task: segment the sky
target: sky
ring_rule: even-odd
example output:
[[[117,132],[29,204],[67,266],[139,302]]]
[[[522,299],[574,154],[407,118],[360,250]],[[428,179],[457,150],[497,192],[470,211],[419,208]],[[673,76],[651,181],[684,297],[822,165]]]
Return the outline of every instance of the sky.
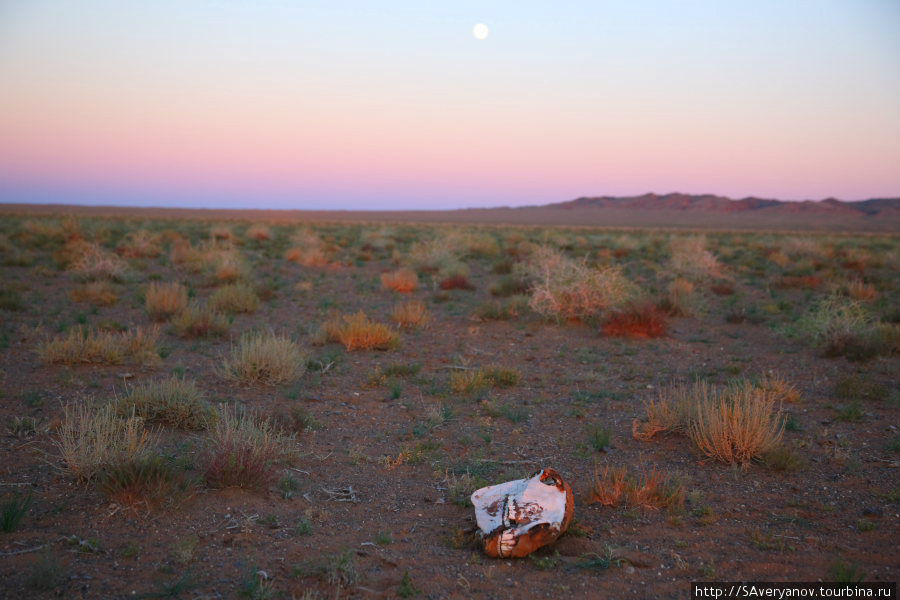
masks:
[[[236,208],[346,209],[430,209],[545,204],[583,196],[678,192],[767,197],[789,200],[834,197],[849,200],[900,195],[900,1],[895,0],[473,1],[133,0],[0,0],[0,201]],[[486,40],[472,36],[477,22],[489,26]]]

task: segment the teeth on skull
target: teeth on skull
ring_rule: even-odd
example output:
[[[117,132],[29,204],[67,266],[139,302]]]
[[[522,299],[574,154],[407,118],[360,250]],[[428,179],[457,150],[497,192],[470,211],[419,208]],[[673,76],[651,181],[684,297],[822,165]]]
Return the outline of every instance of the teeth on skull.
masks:
[[[502,557],[507,556],[512,550],[515,545],[516,539],[514,532],[510,530],[501,532],[499,548],[499,555]]]

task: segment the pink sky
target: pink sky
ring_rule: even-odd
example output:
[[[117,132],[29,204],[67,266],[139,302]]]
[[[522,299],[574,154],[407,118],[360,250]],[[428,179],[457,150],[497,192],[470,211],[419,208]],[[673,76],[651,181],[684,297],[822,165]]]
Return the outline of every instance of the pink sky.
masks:
[[[871,15],[846,3],[823,16],[773,12],[777,27],[762,17],[710,23],[687,35],[657,23],[637,32],[642,14],[598,14],[593,7],[541,27],[534,7],[497,15],[488,40],[472,39],[469,15],[409,8],[387,18],[345,8],[343,38],[313,25],[336,15],[279,7],[297,21],[287,29],[270,4],[249,14],[250,4],[211,15],[165,2],[140,9],[98,2],[95,10],[69,11],[39,1],[10,10],[0,56],[0,201],[14,201],[36,190],[51,190],[56,201],[111,201],[178,204],[193,196],[196,203],[300,208],[388,208],[509,205],[554,202],[578,196],[676,191],[794,199],[834,197],[853,199],[900,194],[900,62],[897,43],[885,34],[885,18],[900,24],[897,10]],[[581,45],[579,16],[619,24]],[[807,23],[804,37],[791,28],[791,18]],[[706,33],[708,47],[697,47],[697,33]],[[764,47],[742,46],[739,36]]]

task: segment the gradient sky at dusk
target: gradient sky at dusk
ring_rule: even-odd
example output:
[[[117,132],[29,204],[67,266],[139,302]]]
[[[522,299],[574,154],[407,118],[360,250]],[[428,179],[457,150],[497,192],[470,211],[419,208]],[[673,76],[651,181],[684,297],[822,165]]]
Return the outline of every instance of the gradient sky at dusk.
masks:
[[[305,2],[301,0],[3,0],[0,4],[0,202],[29,201],[223,207],[320,208],[433,208],[534,204],[561,201],[584,195],[622,195],[673,191],[796,199],[834,197],[849,199],[900,195],[900,7],[898,0],[606,1],[355,1]],[[480,42],[471,35],[475,22],[488,23],[491,36]]]

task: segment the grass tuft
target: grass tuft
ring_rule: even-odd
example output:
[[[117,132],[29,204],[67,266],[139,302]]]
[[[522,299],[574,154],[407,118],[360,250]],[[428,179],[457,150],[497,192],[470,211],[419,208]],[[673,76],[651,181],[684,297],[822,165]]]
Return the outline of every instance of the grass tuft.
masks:
[[[327,340],[343,344],[348,351],[373,349],[378,350],[386,350],[396,347],[399,343],[399,335],[387,326],[369,319],[363,311],[350,315],[337,315],[322,325]]]
[[[164,321],[185,308],[188,303],[188,295],[186,287],[177,282],[161,283],[154,282],[149,285],[145,292],[145,307],[152,320],[159,321]]]
[[[98,331],[76,328],[71,329],[66,333],[44,342],[39,346],[39,354],[44,362],[59,364],[121,364],[125,363],[144,364],[154,364],[160,361],[157,349],[159,330],[155,327],[149,329],[137,328],[121,332]]]
[[[232,348],[230,357],[223,361],[222,374],[229,379],[243,383],[256,383],[266,385],[277,385],[290,384],[298,380],[305,372],[308,360],[308,354],[289,338],[270,331],[258,331],[244,334],[240,339],[238,345]]]
[[[263,490],[276,479],[278,463],[294,454],[294,436],[285,434],[266,419],[259,419],[248,413],[239,413],[231,409],[222,409],[216,423],[209,431],[200,459],[204,476],[208,484],[215,488],[236,487],[259,490]]]
[[[144,419],[148,422],[155,422],[189,430],[205,430],[215,419],[217,414],[213,407],[205,401],[203,392],[196,386],[194,381],[173,377],[167,380],[151,382],[135,386],[130,393],[117,403],[117,411],[120,416],[135,415]]]

